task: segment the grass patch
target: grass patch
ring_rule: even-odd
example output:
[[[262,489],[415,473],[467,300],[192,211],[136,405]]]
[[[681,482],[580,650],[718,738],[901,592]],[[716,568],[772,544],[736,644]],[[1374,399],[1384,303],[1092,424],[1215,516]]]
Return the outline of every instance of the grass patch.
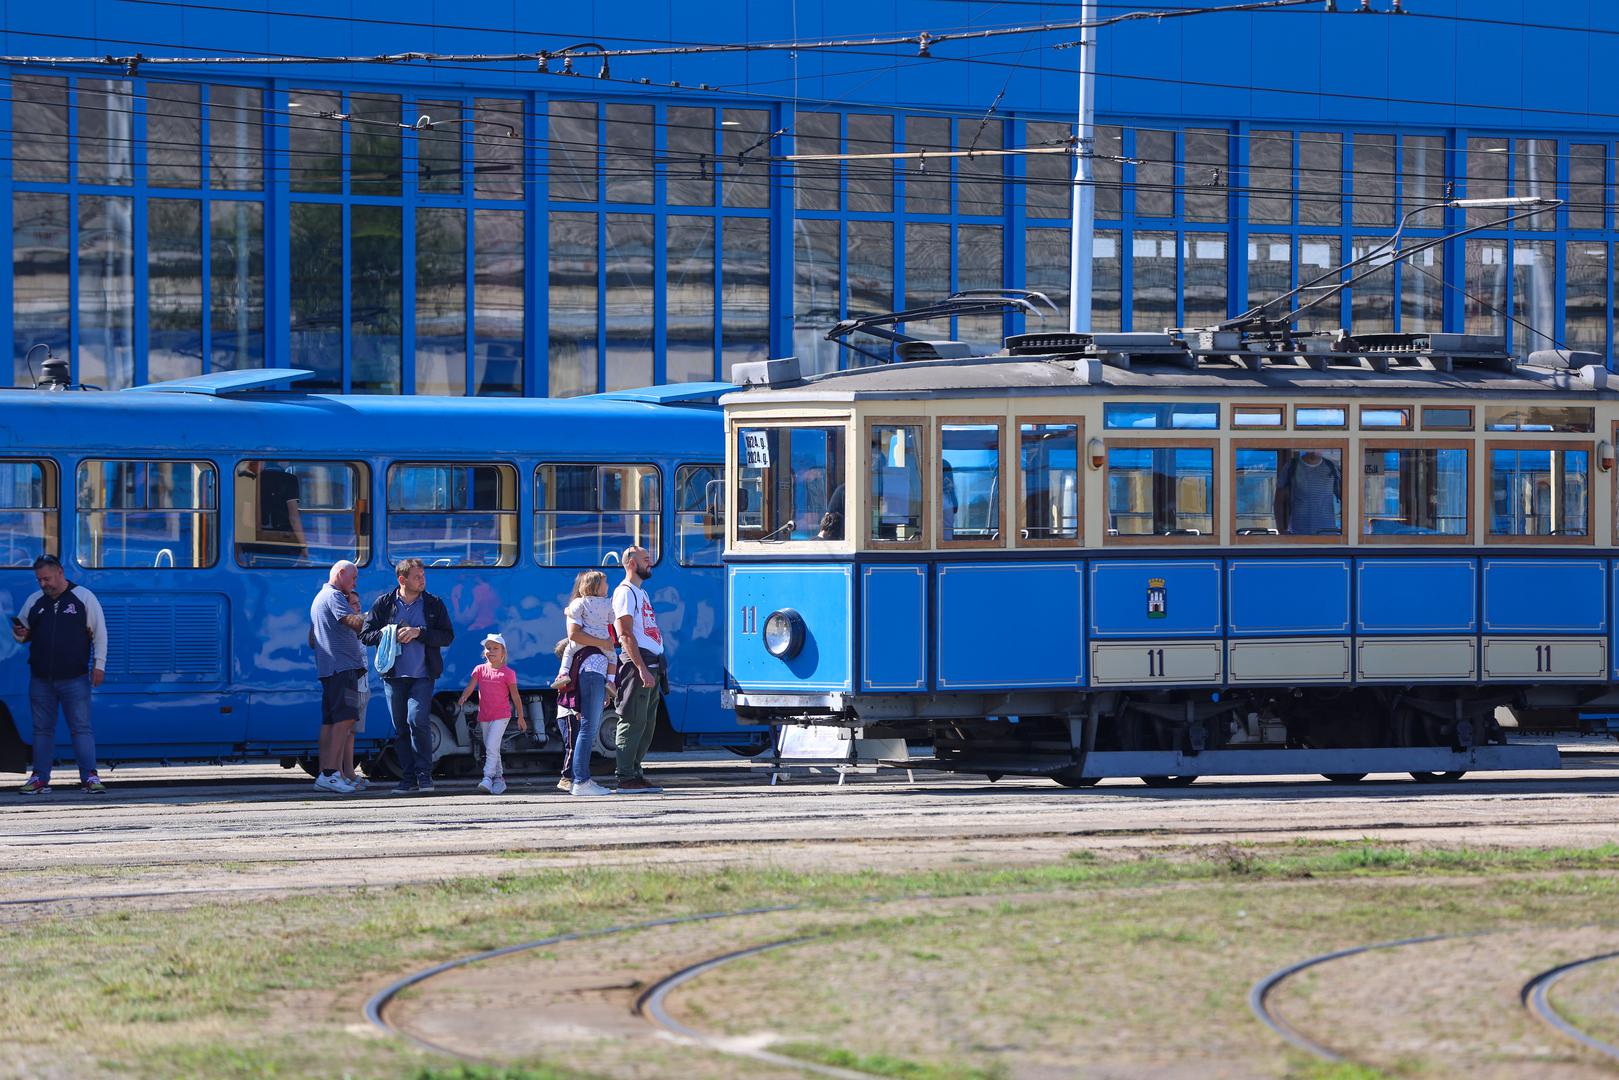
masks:
[[[902,1080],[1003,1080],[1008,1074],[1004,1068],[979,1069],[969,1066],[918,1062],[885,1054],[863,1054],[815,1043],[796,1042],[772,1046],[772,1051],[802,1060]]]

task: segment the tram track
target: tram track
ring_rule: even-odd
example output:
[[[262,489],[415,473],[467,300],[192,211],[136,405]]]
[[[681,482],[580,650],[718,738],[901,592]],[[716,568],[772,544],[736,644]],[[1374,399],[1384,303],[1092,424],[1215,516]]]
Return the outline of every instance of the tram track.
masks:
[[[1525,983],[1520,993],[1520,999],[1524,1007],[1537,1019],[1547,1026],[1591,1051],[1619,1063],[1619,1046],[1596,1038],[1580,1030],[1559,1013],[1549,1000],[1551,988],[1564,977],[1589,966],[1619,958],[1619,951],[1611,951],[1560,965],[1538,974]]]

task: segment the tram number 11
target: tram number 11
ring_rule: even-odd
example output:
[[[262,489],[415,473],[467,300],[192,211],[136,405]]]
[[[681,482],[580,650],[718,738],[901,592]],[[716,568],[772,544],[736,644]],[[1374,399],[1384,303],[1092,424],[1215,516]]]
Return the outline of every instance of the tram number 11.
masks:
[[[1148,648],[1147,653],[1148,665],[1148,677],[1161,677],[1165,675],[1165,656],[1163,648]]]
[[[1552,662],[1552,648],[1550,644],[1535,646],[1537,673],[1549,673],[1553,671]]]

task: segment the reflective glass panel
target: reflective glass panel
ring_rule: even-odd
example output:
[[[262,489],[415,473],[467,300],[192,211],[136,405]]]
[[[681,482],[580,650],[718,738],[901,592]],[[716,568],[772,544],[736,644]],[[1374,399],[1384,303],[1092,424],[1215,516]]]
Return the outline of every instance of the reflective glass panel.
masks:
[[[1411,425],[1411,410],[1406,407],[1372,407],[1362,406],[1359,415],[1360,429],[1409,429]]]
[[[1500,137],[1468,138],[1466,145],[1466,198],[1501,198],[1507,195],[1509,168],[1509,140]],[[1466,212],[1466,224],[1470,227],[1483,225],[1511,215],[1514,211],[1494,207],[1468,208]]]
[[[1292,220],[1292,164],[1293,142],[1291,133],[1280,131],[1255,131],[1248,138],[1249,161],[1248,172],[1249,194],[1248,207],[1249,221],[1254,224],[1289,224]]]
[[[724,491],[723,468],[718,465],[684,465],[677,468],[675,488],[675,525],[674,534],[677,563],[684,566],[720,566],[724,537]]]
[[[1505,406],[1486,406],[1484,412],[1485,430],[1569,433],[1590,433],[1594,431],[1594,408],[1582,406],[1554,406],[1509,405]]]
[[[1446,178],[1445,153],[1445,139],[1441,136],[1407,136],[1401,138],[1402,168],[1402,212],[1408,213],[1418,208],[1443,201]],[[1422,211],[1411,219],[1411,225],[1427,227],[1437,227],[1443,225],[1443,210],[1436,207]]]
[[[1374,256],[1370,262],[1355,267],[1350,273],[1367,275],[1350,287],[1352,333],[1360,334],[1391,333],[1394,329],[1395,263],[1385,252]],[[1355,237],[1351,245],[1351,260],[1360,258],[1385,245],[1385,238]]]
[[[1317,132],[1300,132],[1298,136],[1299,171],[1298,188],[1300,225],[1339,224],[1342,220],[1342,192],[1343,188],[1342,149],[1343,136],[1337,133]]]
[[[1159,331],[1178,324],[1177,307],[1176,256],[1177,244],[1173,233],[1136,232],[1132,242],[1132,266],[1134,278],[1132,301],[1132,328],[1136,331]]]
[[[1108,534],[1113,535],[1212,536],[1214,528],[1213,450],[1205,448],[1147,447],[1110,447],[1107,451]]]
[[[265,366],[264,234],[263,224],[264,204],[255,201],[219,200],[210,202],[211,370],[241,369]],[[299,239],[310,240],[306,233]]]
[[[840,347],[826,339],[826,332],[838,322],[841,310],[839,268],[840,246],[840,223],[836,220],[799,218],[794,221],[794,351],[805,373],[819,373],[837,369]]]
[[[0,460],[0,566],[29,567],[39,555],[60,553],[56,464],[48,461]]]
[[[1002,496],[1000,469],[1000,426],[995,424],[941,424],[940,429],[940,488],[939,539],[941,543],[994,541],[999,539]]]
[[[654,115],[652,106],[608,103],[605,107],[604,165],[606,179],[606,197],[609,202],[646,204],[653,202],[653,171]]]
[[[1556,265],[1555,244],[1550,241],[1531,241],[1520,239],[1512,244],[1512,309],[1515,319],[1524,325],[1512,324],[1508,330],[1514,351],[1526,356],[1533,351],[1557,348],[1552,336],[1556,327]]]
[[[1607,188],[1605,174],[1606,147],[1602,145],[1577,145],[1570,146],[1568,223],[1571,229],[1601,229],[1605,227],[1607,208]]]
[[[524,147],[524,125],[522,103],[514,100],[478,98],[474,100],[473,114],[476,122],[473,128],[474,196],[480,199],[522,199],[525,188],[523,173]]]
[[[1227,239],[1224,234],[1188,234],[1184,240],[1183,301],[1184,309],[1183,319],[1186,326],[1204,326],[1222,322],[1227,316]]]
[[[665,378],[667,382],[709,381],[715,378],[715,229],[712,217],[670,216],[666,221],[666,293]]]
[[[1296,428],[1327,428],[1338,429],[1347,427],[1347,410],[1342,407],[1318,406],[1297,406],[1294,415],[1294,424]]]
[[[661,484],[659,471],[652,465],[613,464],[541,465],[535,473],[535,559],[540,565],[592,567],[607,565],[609,553],[620,553],[631,545],[647,548],[655,562],[660,558]]]
[[[1002,264],[1002,230],[999,226],[979,225],[960,225],[957,230],[957,277],[955,288],[961,291],[975,290],[994,291],[1003,287]],[[1005,334],[1003,317],[999,314],[973,316],[961,316],[956,319],[955,337],[987,353],[998,352]]]
[[[921,427],[909,425],[872,425],[868,450],[868,500],[869,524],[867,535],[869,540],[910,542],[921,539],[924,486],[920,457]]]
[[[422,464],[391,465],[387,479],[388,520],[387,559],[392,565],[407,557],[419,557],[430,567],[467,566],[492,567],[513,565],[518,550],[516,471],[502,464]]]
[[[1184,211],[1187,221],[1222,222],[1227,221],[1227,205],[1229,168],[1228,133],[1222,130],[1188,129],[1184,134],[1184,164],[1182,172],[1184,191]]]
[[[1343,490],[1342,451],[1335,449],[1235,448],[1235,525],[1237,536],[1268,535],[1288,536],[1339,535],[1343,531],[1342,506]]]
[[[836,210],[840,207],[839,188],[841,169],[837,161],[800,161],[793,164],[793,179],[796,207],[802,210]],[[806,111],[797,114],[794,130],[794,153],[798,155],[837,155],[840,151],[840,114]]]
[[[1007,158],[1000,156],[971,157],[956,158],[957,180],[957,213],[964,215],[977,215],[999,217],[1002,213],[1003,173]],[[1002,149],[1004,125],[998,121],[984,122],[980,119],[956,121],[957,148],[964,151]]]
[[[1220,406],[1216,403],[1132,403],[1108,403],[1104,405],[1104,426],[1109,429],[1171,429],[1214,430],[1220,426]]]
[[[1608,291],[1607,248],[1602,242],[1570,239],[1564,249],[1566,262],[1564,342],[1572,349],[1606,353],[1607,347]]]
[[[1099,125],[1094,128],[1093,182],[1095,186],[1095,213],[1099,218],[1115,219],[1122,216],[1123,188],[1123,128],[1111,125]],[[1071,187],[1072,175],[1072,162],[1065,171],[1065,178]],[[1068,187],[1063,188],[1065,215],[1067,206]]]
[[[11,143],[13,179],[27,181],[64,182],[69,179],[68,114],[68,91],[66,79],[14,73],[11,79],[12,111]]]
[[[317,374],[300,385],[311,390],[341,391],[342,387],[343,296],[344,292],[342,216],[341,208],[335,205],[294,203],[290,208],[291,292],[290,366],[310,369]]]
[[[1517,448],[1490,450],[1491,535],[1582,537],[1588,535],[1589,485],[1589,452],[1583,449]]]
[[[154,187],[197,188],[201,175],[201,107],[200,87],[196,84],[147,83],[145,99],[147,134],[147,182]]]
[[[1422,410],[1422,423],[1424,430],[1473,430],[1473,410],[1469,407],[1424,406]]]
[[[764,359],[769,349],[770,335],[770,221],[764,218],[729,217],[722,220],[722,292],[721,297],[724,372],[727,379],[735,363]]]
[[[472,388],[476,395],[522,395],[524,386],[524,356],[526,344],[524,229],[525,216],[522,210],[475,209]]]
[[[147,323],[148,327],[147,381],[153,382],[199,375],[204,371],[203,334],[202,232],[201,203],[191,199],[153,199],[147,201],[148,269]]]
[[[673,206],[712,206],[714,202],[714,187],[716,179],[714,113],[712,109],[681,106],[669,106],[666,113],[665,153],[666,201]]]
[[[848,292],[847,309],[849,314],[875,313],[893,310],[893,283],[895,275],[894,227],[891,222],[851,220],[847,223],[848,249],[847,254]]]
[[[770,135],[769,114],[766,110],[726,109],[723,113],[721,137],[721,156],[722,202],[725,207],[769,207],[770,168],[767,162],[774,150]]]
[[[78,250],[78,368],[80,381],[107,389],[125,388],[135,384],[134,343],[134,243],[133,200],[127,197],[81,195],[77,200],[79,216]]]
[[[78,127],[78,177],[81,183],[123,185],[131,183],[134,104],[129,81],[123,80],[79,79],[76,88]]]
[[[597,262],[599,250],[596,215],[585,213],[554,212],[549,215],[549,263],[547,269],[549,297],[548,323],[549,331],[548,373],[550,397],[564,397],[594,393],[598,391],[598,295]]]
[[[348,125],[350,149],[350,188],[353,193],[364,195],[399,195],[401,188],[402,154],[399,124],[401,119],[401,98],[396,95],[355,93],[350,96],[349,110],[352,118]]]
[[[288,126],[290,183],[293,191],[334,193],[341,190],[342,142],[341,122],[330,117],[341,111],[341,98],[336,92],[302,89],[288,90]]]
[[[1172,217],[1174,212],[1177,177],[1175,165],[1175,133],[1171,131],[1137,130],[1135,158],[1135,212],[1138,217]]]
[[[1285,406],[1234,406],[1232,412],[1232,427],[1237,428],[1281,428],[1285,426]]]
[[[1468,532],[1468,450],[1460,448],[1404,448],[1386,449],[1369,446],[1363,447],[1362,507],[1362,531],[1364,535],[1422,536],[1427,535],[1462,536]]]
[[[1291,238],[1285,235],[1270,235],[1256,234],[1249,237],[1247,258],[1248,286],[1248,308],[1256,308],[1291,290]],[[1280,314],[1287,309],[1280,303],[1271,306],[1274,314]]]
[[[605,268],[606,389],[610,391],[653,384],[653,342],[654,224],[650,215],[611,214],[606,221]]]
[[[929,161],[925,156],[918,159],[908,159],[901,162],[905,184],[905,209],[909,214],[948,214],[950,210],[950,195],[951,159],[942,157]],[[905,151],[912,153],[950,150],[950,121],[942,118],[912,116],[905,119]]]
[[[368,468],[362,464],[281,460],[246,460],[235,466],[235,558],[241,566],[260,568],[289,567],[329,567],[343,558],[363,565],[369,556]]]
[[[848,162],[845,166],[848,206],[851,211],[884,213],[893,211],[895,163],[891,158]],[[880,154],[893,152],[893,118],[887,115],[852,113],[847,115],[847,154]]]
[[[12,195],[13,231],[13,369],[10,386],[32,386],[47,351],[43,348],[34,351],[32,369],[26,359],[35,345],[48,345],[56,357],[69,357],[70,281],[68,199],[66,195],[18,191]]]
[[[735,508],[739,540],[766,541],[835,541],[844,539],[846,526],[845,457],[845,433],[842,427],[751,427],[739,429],[737,449],[738,475]]]
[[[1353,136],[1353,203],[1352,222],[1356,225],[1393,225],[1395,221],[1395,135],[1358,133]]]
[[[350,392],[397,394],[402,390],[401,288],[402,264],[401,207],[356,204],[350,208]]]
[[[1025,229],[1024,256],[1024,288],[1042,293],[1058,307],[1058,315],[1046,314],[1047,322],[1043,325],[1031,317],[1027,319],[1025,329],[1029,331],[1067,324],[1067,312],[1069,297],[1069,262],[1070,232],[1066,227],[1030,226]],[[1100,244],[1093,241],[1093,324],[1098,303],[1095,279],[1101,272],[1094,255]],[[1116,289],[1109,288],[1107,298],[1116,312],[1117,300]],[[1117,243],[1110,237],[1115,273],[1117,265]]]
[[[1069,219],[1074,173],[1074,160],[1069,153],[1027,154],[1023,159],[1024,174],[1025,212],[1030,219]],[[1025,144],[1031,148],[1062,149],[1074,130],[1071,124],[1029,120],[1025,125]],[[1099,188],[1096,192],[1099,201],[1101,193]]]
[[[76,558],[82,566],[102,568],[192,568],[212,566],[215,561],[217,541],[217,475],[211,463],[190,461],[86,460],[78,466]]]
[[[1078,540],[1081,524],[1079,513],[1082,490],[1079,464],[1078,426],[1071,424],[1024,423],[1019,426],[1019,457],[1021,482],[1022,540]]]
[[[549,198],[554,201],[595,201],[597,197],[597,122],[596,105],[591,102],[553,100],[549,104],[547,147]]]
[[[1506,335],[1505,313],[1507,301],[1507,241],[1492,239],[1469,239],[1464,242],[1464,286],[1466,293],[1463,303],[1465,319],[1465,332],[1475,334]],[[1479,211],[1468,210],[1470,215]]]
[[[1431,333],[1441,330],[1443,323],[1443,310],[1445,293],[1443,247],[1435,247],[1411,255],[1399,261],[1401,330],[1406,333]]]
[[[216,85],[208,88],[210,183],[215,188],[223,190],[260,190],[263,186],[263,139],[267,125],[263,105],[263,91],[254,88]],[[396,104],[392,119],[398,119],[397,98],[393,98]],[[397,159],[394,170],[397,174]]]
[[[1550,198],[1557,198],[1557,140],[1531,139],[1513,141],[1514,188],[1514,196]],[[1555,210],[1547,210],[1514,223],[1513,228],[1523,230],[1548,231],[1555,228],[1557,215]]]
[[[415,394],[466,395],[467,367],[466,210],[459,208],[420,207],[416,209],[415,300]]]
[[[463,142],[466,132],[462,122],[462,108],[459,102],[431,100],[419,100],[414,103],[421,116],[426,116],[435,126],[416,131],[417,173],[418,191],[431,194],[461,194],[463,187]]]

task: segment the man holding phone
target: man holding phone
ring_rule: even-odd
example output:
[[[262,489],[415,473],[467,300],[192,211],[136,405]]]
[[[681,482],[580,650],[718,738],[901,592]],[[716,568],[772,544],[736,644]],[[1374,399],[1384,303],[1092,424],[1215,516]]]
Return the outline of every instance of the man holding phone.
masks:
[[[44,553],[32,563],[39,589],[28,597],[20,609],[22,617],[12,617],[13,639],[30,646],[30,697],[33,725],[33,774],[19,792],[30,795],[49,793],[55,748],[55,729],[59,710],[65,716],[73,744],[83,790],[100,795],[106,790],[98,776],[90,717],[91,689],[104,681],[108,643],[105,620],[99,602],[87,588],[68,582],[58,557]]]

